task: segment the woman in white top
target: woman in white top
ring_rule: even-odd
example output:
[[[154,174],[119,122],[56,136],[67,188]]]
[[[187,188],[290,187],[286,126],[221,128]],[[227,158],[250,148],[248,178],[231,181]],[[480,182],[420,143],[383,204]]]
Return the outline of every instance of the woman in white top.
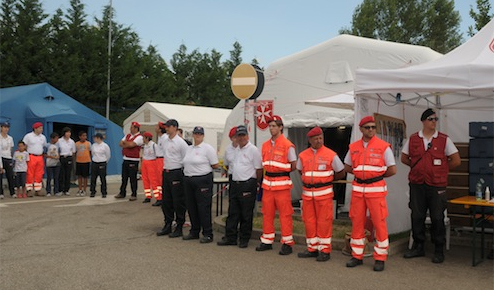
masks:
[[[107,164],[111,156],[110,147],[103,141],[104,137],[101,133],[96,133],[93,137],[93,143],[90,150],[92,159],[91,168],[91,175],[90,196],[91,198],[95,197],[96,189],[96,185],[97,177],[100,176],[101,186],[101,190],[102,198],[106,198],[107,194],[107,185],[106,181],[107,169]]]
[[[10,124],[8,122],[4,122],[0,124],[1,128],[0,141],[0,146],[1,164],[3,168],[3,172],[5,173],[8,183],[9,190],[12,197],[16,197],[14,187],[14,180],[13,165],[12,167],[13,162],[12,158],[14,150],[13,151],[14,146],[14,142],[12,137],[8,133],[10,128]],[[2,174],[0,174],[0,196],[4,196],[3,189],[2,178]]]
[[[218,168],[218,160],[216,152],[212,146],[203,142],[204,138],[204,127],[196,126],[193,131],[194,145],[188,147],[187,151],[183,160],[184,170],[184,186],[186,205],[191,223],[191,228],[189,234],[182,239],[186,240],[199,239],[199,234],[202,227],[202,232],[203,236],[200,241],[202,243],[209,243],[213,241],[212,222],[211,215],[213,180],[213,169]]]

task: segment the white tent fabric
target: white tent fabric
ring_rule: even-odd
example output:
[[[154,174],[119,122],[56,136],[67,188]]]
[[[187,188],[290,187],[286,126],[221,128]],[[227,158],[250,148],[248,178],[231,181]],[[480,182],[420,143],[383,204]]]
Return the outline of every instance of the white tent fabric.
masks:
[[[449,135],[453,142],[469,142],[468,127],[470,121],[494,121],[494,19],[467,42],[440,58],[431,62],[407,68],[391,70],[370,70],[358,69],[355,87],[356,100],[355,105],[355,126],[362,117],[375,113],[379,113],[404,120],[406,125],[406,137],[421,129],[422,125],[420,118],[422,112],[429,107],[436,108],[439,113],[439,130]],[[407,185],[409,168],[401,163],[398,154],[397,159],[397,174],[387,180],[388,188],[388,195],[387,199],[389,212],[388,227],[390,233],[399,232],[410,228],[410,212],[408,208],[409,190]],[[362,135],[355,129],[351,140],[358,140]],[[398,93],[402,94],[400,98],[395,98]]]
[[[318,99],[314,100],[305,101],[305,104],[319,106],[335,108],[346,109],[353,110],[355,101],[354,98],[354,91],[350,91],[345,93],[331,96]]]

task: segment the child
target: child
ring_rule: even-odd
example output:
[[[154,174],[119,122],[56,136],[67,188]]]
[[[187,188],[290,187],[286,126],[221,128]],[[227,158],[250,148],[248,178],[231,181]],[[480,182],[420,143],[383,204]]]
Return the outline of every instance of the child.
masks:
[[[17,198],[27,198],[26,189],[27,162],[29,161],[29,154],[26,150],[27,146],[23,141],[18,141],[18,149],[14,153],[14,166],[15,180],[17,191]]]
[[[150,132],[143,132],[143,140],[144,144],[142,147],[142,162],[141,169],[143,185],[145,194],[145,198],[143,203],[150,203],[153,194],[157,200],[161,200],[161,196],[159,195],[159,191],[157,187],[159,183],[158,183],[156,171],[156,153],[155,144],[152,140],[153,136]]]
[[[79,190],[76,196],[84,196],[86,193],[87,186],[90,167],[91,158],[90,153],[90,149],[91,143],[87,139],[87,133],[82,130],[79,134],[79,140],[76,144],[76,174],[78,177],[78,182]]]
[[[107,170],[107,163],[111,156],[111,152],[109,146],[103,142],[104,137],[101,133],[97,133],[93,138],[94,142],[91,146],[90,150],[92,155],[91,174],[90,196],[91,198],[95,197],[96,189],[96,185],[97,177],[100,176],[101,186],[101,190],[102,198],[106,198],[107,194],[106,178]]]
[[[51,197],[51,182],[53,178],[54,183],[53,190],[53,194],[57,196],[63,195],[59,191],[59,177],[61,168],[60,157],[60,150],[58,144],[59,136],[57,132],[52,132],[50,136],[50,142],[47,146],[45,155],[46,159],[46,163],[47,181],[46,187],[47,197]]]

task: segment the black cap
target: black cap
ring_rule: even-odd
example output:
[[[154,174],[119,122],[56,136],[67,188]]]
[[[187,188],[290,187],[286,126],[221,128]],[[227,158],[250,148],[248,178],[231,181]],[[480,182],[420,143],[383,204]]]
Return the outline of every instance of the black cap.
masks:
[[[248,135],[248,131],[246,126],[242,125],[241,125],[239,126],[238,126],[236,131],[235,136],[242,135]]]
[[[420,120],[422,121],[426,120],[429,116],[436,114],[436,113],[433,109],[429,108],[427,109],[422,113],[421,118]]]
[[[93,136],[96,138],[104,139],[103,135],[101,133],[97,133]]]
[[[5,122],[1,122],[0,125],[0,127],[10,127],[10,125],[6,120]]]
[[[166,126],[168,127],[170,126],[179,127],[178,121],[174,119],[169,119],[168,121],[167,119]]]
[[[195,128],[194,126],[193,133],[194,134],[204,134],[204,128],[200,126],[196,126]]]

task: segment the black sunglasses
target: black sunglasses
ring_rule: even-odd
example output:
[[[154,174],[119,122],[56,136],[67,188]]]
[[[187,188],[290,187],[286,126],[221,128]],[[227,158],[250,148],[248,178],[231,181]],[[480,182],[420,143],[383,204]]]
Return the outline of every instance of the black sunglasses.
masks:
[[[366,129],[367,130],[374,129],[378,128],[375,126],[363,126],[362,128]]]
[[[437,117],[428,117],[427,120],[430,121],[437,121],[440,119]]]

